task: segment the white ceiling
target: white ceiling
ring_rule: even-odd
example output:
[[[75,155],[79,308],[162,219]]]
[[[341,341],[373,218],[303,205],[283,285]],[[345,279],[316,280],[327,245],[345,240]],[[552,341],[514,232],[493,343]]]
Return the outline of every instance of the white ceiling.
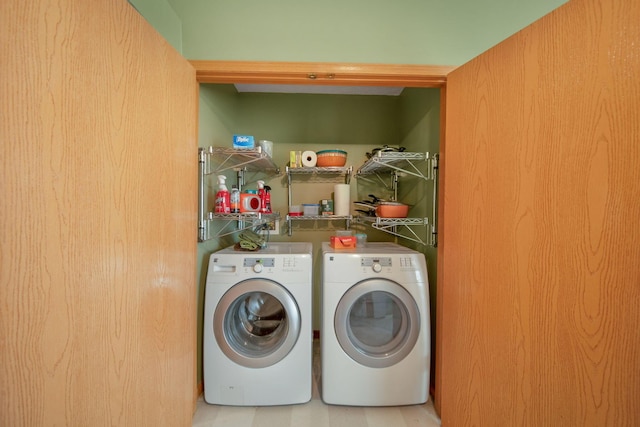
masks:
[[[271,85],[255,84],[235,84],[237,92],[245,92],[254,93],[258,92],[265,93],[294,93],[317,94],[331,94],[354,95],[398,96],[403,92],[404,87],[387,87],[355,86],[334,86],[312,85],[281,85],[275,84]]]

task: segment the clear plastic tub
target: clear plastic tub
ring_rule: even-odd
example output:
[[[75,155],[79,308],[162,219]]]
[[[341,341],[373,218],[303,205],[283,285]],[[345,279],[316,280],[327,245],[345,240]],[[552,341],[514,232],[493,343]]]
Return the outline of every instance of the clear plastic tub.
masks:
[[[301,205],[292,205],[290,206],[289,207],[289,216],[301,216],[303,213],[303,206]]]
[[[356,233],[355,235],[356,239],[356,243],[357,247],[365,247],[367,243],[367,235],[363,233]]]
[[[303,209],[303,215],[308,216],[316,216],[320,215],[320,204],[304,204],[302,205]]]

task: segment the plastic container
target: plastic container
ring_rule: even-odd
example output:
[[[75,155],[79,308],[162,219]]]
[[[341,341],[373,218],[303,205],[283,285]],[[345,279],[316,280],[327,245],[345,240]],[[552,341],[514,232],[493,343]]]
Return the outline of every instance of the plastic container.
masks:
[[[216,194],[215,200],[215,204],[214,213],[231,213],[230,202],[230,194],[225,184],[226,176],[222,175],[218,175],[218,190]]]
[[[308,216],[316,216],[320,215],[320,204],[304,204],[302,205],[303,209],[303,215]]]
[[[261,204],[260,199],[258,195],[247,192],[240,194],[240,212],[244,213],[249,212],[260,212]]]
[[[271,187],[267,185],[265,185],[265,187],[264,206],[262,206],[262,211],[265,213],[270,214],[272,213],[271,204]]]
[[[301,205],[292,205],[290,206],[289,207],[289,216],[302,216],[303,214],[303,206]]]
[[[273,142],[268,140],[258,140],[258,145],[262,150],[265,153],[270,157],[273,157]]]
[[[230,203],[231,213],[239,213],[240,211],[240,194],[239,190],[235,184],[234,184],[230,193]]]
[[[356,239],[356,243],[357,247],[365,247],[367,242],[367,235],[363,233],[356,233],[355,235]]]
[[[257,183],[258,187],[258,191],[257,193],[260,200],[260,212],[265,213],[267,213],[266,206],[267,208],[266,194],[265,185],[263,180],[258,180]]]
[[[335,249],[355,249],[357,244],[355,236],[330,236],[330,246]]]
[[[345,236],[351,236],[353,235],[353,231],[351,230],[336,230],[335,235],[340,237]]]

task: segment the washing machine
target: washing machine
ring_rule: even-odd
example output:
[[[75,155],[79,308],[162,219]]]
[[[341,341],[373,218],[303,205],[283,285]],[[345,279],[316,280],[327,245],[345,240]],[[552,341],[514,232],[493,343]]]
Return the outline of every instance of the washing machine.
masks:
[[[267,406],[306,403],[312,398],[312,245],[308,243],[269,243],[268,247],[255,252],[237,251],[232,247],[213,253],[210,257],[206,282],[203,347],[204,400],[211,404],[242,406]]]
[[[430,364],[430,315],[427,270],[424,254],[396,244],[371,242],[364,247],[351,250],[333,250],[328,243],[323,243],[322,290],[322,326],[320,338],[322,379],[321,384],[322,399],[326,404],[361,406],[399,406],[425,403],[429,398]]]

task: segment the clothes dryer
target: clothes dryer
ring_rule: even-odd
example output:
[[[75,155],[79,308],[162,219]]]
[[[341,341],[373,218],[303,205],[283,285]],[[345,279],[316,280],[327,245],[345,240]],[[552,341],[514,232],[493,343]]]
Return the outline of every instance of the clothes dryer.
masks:
[[[266,406],[304,403],[311,399],[312,387],[312,249],[311,243],[270,243],[267,248],[255,252],[237,251],[232,246],[210,255],[205,294],[203,354],[204,400],[212,404],[247,406]]]
[[[328,404],[363,406],[393,406],[425,403],[428,399],[430,368],[430,315],[427,270],[424,254],[399,245],[390,243],[369,243],[365,247],[352,250],[333,250],[328,243],[323,243],[322,298],[322,326],[320,339],[322,376],[322,400]]]

